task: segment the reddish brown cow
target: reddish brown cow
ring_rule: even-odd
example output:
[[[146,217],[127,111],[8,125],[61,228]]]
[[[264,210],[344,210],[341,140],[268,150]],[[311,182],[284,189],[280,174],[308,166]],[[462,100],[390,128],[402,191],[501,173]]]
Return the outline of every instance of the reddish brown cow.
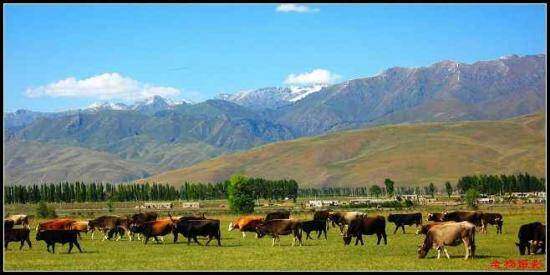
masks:
[[[174,229],[175,229],[175,224],[172,220],[168,218],[169,219],[163,219],[154,221],[146,222],[140,225],[132,225],[133,229],[132,230],[139,233],[143,234],[145,237],[145,243],[146,245],[150,237],[154,237],[156,240],[158,236],[162,237],[170,233],[177,234]]]
[[[36,229],[36,231],[47,230],[70,230],[72,225],[75,221],[75,220],[68,218],[64,218],[62,219],[58,219],[50,220],[43,222],[39,223],[39,224]]]
[[[242,232],[243,239],[246,236],[244,231],[249,232],[256,232],[256,228],[259,224],[263,222],[263,217],[257,216],[244,216],[238,218],[231,223],[229,225],[228,231],[233,231],[231,230],[237,229]]]

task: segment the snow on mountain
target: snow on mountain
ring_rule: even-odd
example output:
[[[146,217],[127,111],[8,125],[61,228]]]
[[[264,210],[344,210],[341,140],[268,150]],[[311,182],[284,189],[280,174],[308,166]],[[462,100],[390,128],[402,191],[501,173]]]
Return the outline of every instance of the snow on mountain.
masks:
[[[245,90],[239,91],[233,94],[221,93],[216,98],[228,101],[254,109],[275,109],[282,106],[287,105],[302,99],[311,94],[319,91],[327,85],[316,85],[310,86],[273,87],[269,87],[252,90]]]
[[[183,104],[189,104],[192,102],[185,100],[179,100],[169,99],[156,95],[140,101],[136,101],[133,105],[127,105],[123,103],[102,102],[94,103],[88,106],[85,110],[89,111],[112,110],[134,110],[146,113],[152,113],[163,110],[167,109],[171,109],[178,105]]]

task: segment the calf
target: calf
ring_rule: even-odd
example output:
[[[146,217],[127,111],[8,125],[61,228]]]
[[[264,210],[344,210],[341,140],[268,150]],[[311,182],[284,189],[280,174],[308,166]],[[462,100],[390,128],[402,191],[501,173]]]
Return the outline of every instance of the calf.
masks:
[[[291,219],[275,219],[273,220],[265,221],[257,225],[256,228],[258,238],[261,238],[266,235],[270,235],[273,241],[271,246],[274,246],[276,240],[280,241],[279,235],[288,235],[293,234],[294,235],[292,246],[294,246],[297,239],[299,241],[299,245],[302,246],[302,236],[301,223],[299,220]]]
[[[188,239],[188,246],[192,238],[196,244],[202,245],[197,241],[197,236],[205,236],[209,238],[205,245],[207,246],[214,237],[217,240],[218,246],[221,246],[221,240],[220,221],[211,219],[203,219],[199,220],[182,220],[178,221],[174,230],[174,243],[177,243],[178,232]]]
[[[496,213],[482,213],[481,217],[482,225],[482,232],[487,233],[487,225],[496,225],[497,229],[497,234],[502,234],[503,218],[502,214]]]
[[[545,254],[545,250],[546,226],[539,222],[532,222],[534,223],[525,224],[520,227],[518,234],[519,243],[516,242],[516,246],[518,247],[520,255],[525,255],[525,251],[526,249],[528,254]]]
[[[386,224],[384,216],[376,216],[374,217],[362,217],[351,222],[347,231],[343,238],[345,245],[349,245],[351,241],[352,237],[356,237],[355,245],[357,245],[360,240],[362,246],[364,242],[361,235],[370,235],[377,234],[377,245],[379,245],[382,238],[384,239],[384,244],[387,245],[387,236],[385,230]]]
[[[311,239],[310,232],[315,230],[318,234],[317,239],[319,239],[322,233],[323,235],[323,232],[326,240],[327,238],[327,221],[325,220],[315,220],[314,218],[314,220],[302,222],[302,229],[306,234],[306,240]]]
[[[275,219],[289,219],[290,217],[290,211],[286,210],[277,210],[279,211],[268,213],[266,216],[265,220],[267,221]]]
[[[246,235],[245,236],[245,232],[256,232],[256,228],[260,223],[264,221],[263,217],[255,216],[241,216],[243,217],[239,217],[235,220],[229,224],[228,231],[233,231],[231,230],[238,229],[242,234],[243,239]]]
[[[475,250],[475,225],[467,221],[463,222],[455,222],[445,223],[434,226],[427,231],[426,237],[422,245],[419,247],[418,252],[419,258],[424,258],[432,247],[438,250],[438,254],[437,258],[440,259],[441,250],[443,250],[448,258],[451,258],[444,246],[456,246],[464,242],[465,250],[465,259],[468,259],[470,255],[474,258]]]
[[[36,239],[37,241],[42,240],[46,241],[47,247],[47,251],[55,254],[55,243],[60,243],[62,244],[69,243],[69,248],[68,253],[71,253],[74,244],[82,254],[82,251],[77,239],[79,231],[75,230],[42,230],[37,232]],[[53,249],[50,251],[50,247]]]
[[[25,242],[28,244],[29,248],[32,248],[32,244],[31,244],[29,236],[30,236],[30,230],[27,226],[23,228],[7,229],[4,230],[4,246],[7,251],[9,242],[20,242],[20,251],[23,247]]]
[[[443,222],[443,213],[435,212],[431,213],[428,213],[427,217],[427,221],[442,222]]]
[[[404,234],[405,232],[405,225],[407,225],[412,226],[413,224],[417,227],[422,224],[422,214],[420,213],[411,213],[409,214],[389,214],[388,217],[388,221],[394,223],[395,223],[396,227],[394,231],[394,235],[396,233],[399,227],[401,227]]]

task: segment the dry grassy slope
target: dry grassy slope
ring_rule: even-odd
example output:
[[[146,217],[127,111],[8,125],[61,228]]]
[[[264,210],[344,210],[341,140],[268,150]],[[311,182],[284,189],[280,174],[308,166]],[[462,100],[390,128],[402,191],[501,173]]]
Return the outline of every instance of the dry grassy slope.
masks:
[[[501,173],[528,172],[538,176],[544,176],[545,152],[545,118],[543,113],[499,121],[485,121],[446,123],[432,123],[385,126],[361,130],[339,132],[327,135],[270,144],[249,151],[226,155],[185,168],[165,172],[139,181],[162,182],[179,185],[185,181],[215,182],[224,180],[236,172],[244,172],[245,175],[275,179],[284,178],[294,178],[303,186],[362,186],[377,183],[381,184],[385,178],[391,178],[401,185],[424,185],[430,182],[441,186],[445,181],[455,182],[460,176],[476,173]]]

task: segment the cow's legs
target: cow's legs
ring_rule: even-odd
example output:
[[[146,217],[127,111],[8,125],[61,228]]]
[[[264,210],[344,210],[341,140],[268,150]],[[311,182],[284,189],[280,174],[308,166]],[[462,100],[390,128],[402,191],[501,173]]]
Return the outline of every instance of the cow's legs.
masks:
[[[96,230],[92,229],[91,240],[94,240],[94,235],[95,231]]]
[[[437,249],[437,259],[440,259],[441,249],[439,246]]]
[[[322,228],[321,230],[317,231],[318,233],[317,239],[321,239],[320,238],[323,232]]]
[[[55,253],[55,243],[52,243],[51,248],[52,246],[52,253]]]
[[[275,237],[273,237],[272,240],[272,247],[275,246]]]
[[[399,226],[400,225],[396,225],[395,229],[393,234],[396,234],[397,230],[398,232]]]
[[[202,245],[198,240],[196,235],[194,236],[193,237],[194,242],[198,244],[198,245]]]
[[[68,253],[71,253],[71,251],[73,247],[73,242],[69,242],[69,246]]]
[[[379,233],[376,234],[377,238],[377,245],[379,245],[382,238],[381,234]]]
[[[246,236],[245,232],[243,230],[242,232],[242,238],[245,238]]]
[[[80,246],[78,242],[77,241],[73,244],[76,246],[80,253],[84,252],[82,251]]]
[[[450,259],[450,255],[449,255],[447,250],[444,246],[443,250],[445,253],[448,259]]]
[[[401,226],[403,233],[404,235],[405,233],[405,225],[401,225]]]
[[[384,240],[384,244],[387,245],[387,236],[385,232],[386,231],[382,232],[382,236]]]

